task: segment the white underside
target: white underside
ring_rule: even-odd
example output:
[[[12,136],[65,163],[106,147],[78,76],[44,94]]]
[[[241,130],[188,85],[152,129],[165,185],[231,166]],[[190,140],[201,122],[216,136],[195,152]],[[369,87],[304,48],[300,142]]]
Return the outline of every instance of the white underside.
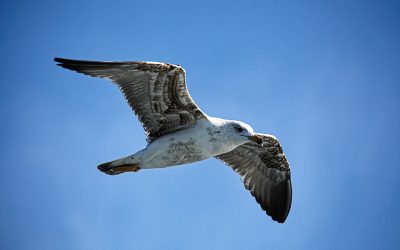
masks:
[[[198,120],[194,126],[190,128],[163,136],[157,139],[142,150],[128,157],[115,161],[115,165],[124,164],[139,164],[140,168],[144,169],[153,168],[160,168],[184,164],[199,161],[224,153],[228,152],[246,142],[245,137],[236,137],[232,139],[231,131],[225,131],[222,126],[226,121],[222,119],[209,117],[208,120]]]

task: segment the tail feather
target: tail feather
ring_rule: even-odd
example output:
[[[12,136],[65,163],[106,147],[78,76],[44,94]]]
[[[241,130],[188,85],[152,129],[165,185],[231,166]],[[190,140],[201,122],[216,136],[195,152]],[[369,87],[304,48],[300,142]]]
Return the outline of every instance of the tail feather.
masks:
[[[140,170],[140,168],[138,164],[128,164],[114,165],[115,161],[110,161],[112,162],[108,162],[98,165],[97,168],[102,172],[109,175],[117,175],[126,172],[136,172]]]
[[[98,170],[100,170],[102,172],[107,173],[107,172],[110,168],[110,166],[112,162],[105,162],[107,163],[103,163],[97,166]]]

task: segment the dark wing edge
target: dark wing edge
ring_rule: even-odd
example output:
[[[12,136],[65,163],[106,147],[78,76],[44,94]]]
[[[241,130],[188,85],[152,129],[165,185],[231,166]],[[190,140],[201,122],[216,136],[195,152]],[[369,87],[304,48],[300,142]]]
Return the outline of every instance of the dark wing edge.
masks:
[[[292,196],[292,190],[290,170],[289,165],[278,140],[273,135],[257,134],[263,138],[262,146],[254,142],[249,142],[242,145],[227,153],[215,157],[228,165],[236,172],[240,175],[246,189],[249,190],[264,211],[275,221],[281,223],[285,222],[291,208]]]
[[[109,61],[89,61],[58,58],[53,58],[58,66],[94,77],[106,78],[114,82],[120,89],[128,103],[145,129],[148,142],[150,143],[157,138],[163,135],[184,129],[192,125],[199,119],[207,119],[207,117],[194,102],[190,95],[186,85],[186,74],[184,70],[181,66],[172,64],[152,62],[130,61],[111,62]]]

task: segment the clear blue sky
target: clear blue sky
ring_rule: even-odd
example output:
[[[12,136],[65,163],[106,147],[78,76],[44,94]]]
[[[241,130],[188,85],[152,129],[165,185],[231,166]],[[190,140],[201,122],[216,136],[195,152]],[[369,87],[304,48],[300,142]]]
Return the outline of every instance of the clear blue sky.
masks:
[[[0,2],[1,103],[0,249],[305,249],[400,249],[400,6],[397,1],[208,1],[9,1]],[[208,115],[242,120],[252,125],[256,131],[274,134],[280,139],[292,168],[293,199],[292,210],[285,224],[277,224],[264,214],[232,170],[213,159],[185,166],[110,177],[99,172],[95,167],[100,163],[133,153],[145,146],[144,132],[116,87],[104,80],[87,77],[56,67],[52,60],[54,56],[81,59],[102,60],[144,60],[174,63],[185,66],[190,93]]]

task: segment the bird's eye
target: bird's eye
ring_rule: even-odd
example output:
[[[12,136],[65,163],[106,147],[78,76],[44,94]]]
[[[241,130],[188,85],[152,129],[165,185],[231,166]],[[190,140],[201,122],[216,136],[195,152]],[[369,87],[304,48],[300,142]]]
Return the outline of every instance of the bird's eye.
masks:
[[[240,132],[239,133],[243,132],[244,128],[243,130],[243,127],[237,126],[236,128],[235,126],[236,131]]]

